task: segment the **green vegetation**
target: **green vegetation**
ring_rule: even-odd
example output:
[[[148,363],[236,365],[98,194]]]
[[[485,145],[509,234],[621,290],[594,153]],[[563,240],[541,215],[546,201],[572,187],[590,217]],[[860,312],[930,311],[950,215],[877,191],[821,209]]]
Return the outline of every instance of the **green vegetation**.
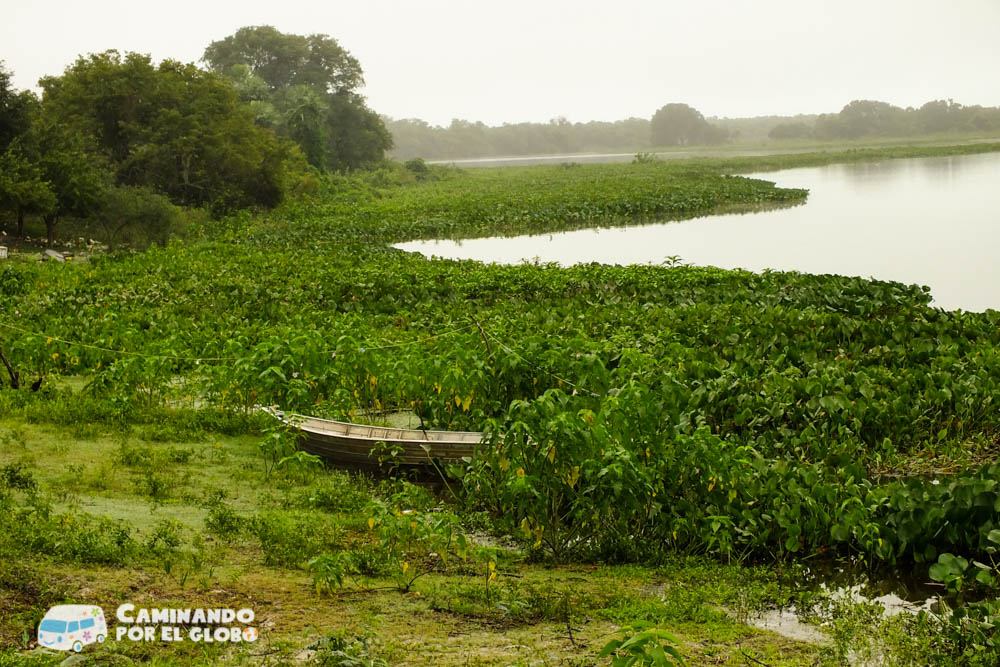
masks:
[[[15,257],[0,264],[0,347],[11,367],[0,390],[0,599],[13,613],[0,619],[4,650],[27,648],[44,608],[58,601],[88,599],[113,609],[135,579],[161,604],[214,606],[215,596],[254,602],[276,662],[296,659],[334,664],[397,662],[418,646],[430,662],[510,663],[496,643],[524,645],[521,661],[574,659],[584,664],[684,661],[696,664],[841,664],[869,634],[901,663],[921,651],[937,665],[995,662],[995,558],[1000,527],[995,404],[1000,400],[1000,315],[935,310],[921,287],[852,278],[662,266],[497,266],[427,259],[388,247],[413,238],[486,236],[682,218],[714,211],[800,204],[807,194],[731,173],[844,160],[997,150],[997,145],[883,149],[761,158],[463,171],[413,162],[354,173],[315,176],[316,196],[284,200],[270,211],[240,210],[219,220],[189,218],[185,240],[166,239],[179,190],[127,180],[131,164],[152,175],[141,124],[103,123],[84,106],[75,114],[94,144],[67,151],[67,164],[103,155],[119,172],[97,219],[110,230],[141,210],[154,246],[143,253],[106,253],[61,265]],[[347,420],[377,412],[413,411],[429,428],[485,430],[487,440],[471,460],[448,467],[440,497],[404,481],[375,481],[324,469],[256,407],[268,405]],[[922,571],[943,584],[951,611],[875,622],[863,610],[802,586],[803,563],[861,568],[874,575],[892,568]],[[215,75],[106,54],[78,62],[51,91],[52,109],[75,108],[92,68],[153,81],[200,80],[229,104],[235,93]],[[254,663],[259,648],[108,642],[95,656]],[[832,627],[828,647],[791,642],[745,625],[762,610],[790,604]],[[449,650],[444,640],[452,631],[473,632]],[[246,134],[286,145],[263,129]]]
[[[382,161],[392,140],[381,120],[355,91],[363,84],[361,65],[329,37],[286,35],[268,27],[244,28],[206,48],[205,59],[212,71],[168,59],[156,65],[148,55],[110,51],[80,57],[60,75],[41,79],[42,99],[29,92],[12,90],[8,71],[0,64],[0,221],[7,230],[8,217],[16,223],[11,230],[18,240],[38,233],[36,225],[43,224],[45,240],[50,247],[58,238],[98,237],[105,245],[145,247],[182,232],[188,225],[208,216],[216,219],[246,208],[273,208],[286,199],[315,191],[319,173],[374,165]]]
[[[385,151],[392,146],[392,138],[379,116],[367,107],[357,90],[364,82],[360,63],[326,34],[304,36],[284,34],[269,26],[244,27],[232,35],[209,45],[205,51],[203,59],[213,71],[223,74],[232,81],[243,101],[249,103],[259,124],[295,141],[311,164],[318,169],[344,170],[370,166],[383,160]]]

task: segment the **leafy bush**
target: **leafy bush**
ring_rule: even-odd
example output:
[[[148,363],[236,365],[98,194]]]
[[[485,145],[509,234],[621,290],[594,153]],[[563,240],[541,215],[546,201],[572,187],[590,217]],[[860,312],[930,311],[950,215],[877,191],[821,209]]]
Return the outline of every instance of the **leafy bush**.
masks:
[[[686,664],[676,646],[677,640],[667,632],[644,622],[636,622],[631,625],[623,627],[620,632],[623,637],[609,641],[602,649],[598,657],[611,657],[611,667],[666,667]]]
[[[207,509],[207,514],[205,520],[205,526],[209,533],[217,536],[226,541],[232,541],[245,532],[247,524],[245,519],[225,503],[221,496],[216,495],[209,498],[205,505]]]
[[[131,534],[133,529],[124,522],[72,512],[55,513],[49,501],[32,489],[19,501],[15,498],[8,498],[0,503],[0,531],[5,537],[0,543],[0,553],[7,557],[31,555],[46,555],[65,561],[121,566],[132,561],[138,553],[138,546]]]
[[[22,464],[8,464],[0,468],[0,485],[5,488],[18,490],[31,491],[37,489],[37,484],[31,471],[24,468]]]
[[[264,556],[264,563],[268,565],[296,568],[305,566],[310,559],[326,551],[340,551],[343,547],[344,531],[339,525],[320,513],[308,513],[265,511],[254,515],[247,521],[247,532],[257,539]]]
[[[351,514],[360,512],[371,499],[361,478],[342,471],[332,471],[329,475],[320,481],[311,485],[300,495],[299,503],[310,508],[332,513],[346,513]]]

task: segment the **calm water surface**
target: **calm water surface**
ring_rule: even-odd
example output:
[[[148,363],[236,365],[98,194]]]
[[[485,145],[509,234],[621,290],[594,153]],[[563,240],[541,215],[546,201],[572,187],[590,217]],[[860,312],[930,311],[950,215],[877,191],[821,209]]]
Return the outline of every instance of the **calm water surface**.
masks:
[[[623,228],[591,229],[542,235],[450,241],[422,241],[399,244],[395,247],[435,256],[505,263],[528,261],[557,262],[563,265],[594,261],[611,264],[662,263],[668,256],[679,256],[686,263],[727,268],[790,270],[869,277],[931,286],[934,304],[943,308],[971,310],[1000,309],[1000,152],[980,155],[898,160],[788,170],[757,175],[785,187],[807,188],[810,192],[807,204],[791,208],[744,214],[731,214]]]

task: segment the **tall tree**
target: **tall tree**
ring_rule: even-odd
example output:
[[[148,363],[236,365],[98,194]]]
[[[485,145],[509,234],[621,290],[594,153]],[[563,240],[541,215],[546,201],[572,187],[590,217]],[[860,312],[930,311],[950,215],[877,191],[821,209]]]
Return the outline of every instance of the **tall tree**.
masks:
[[[678,103],[672,103],[661,107],[653,116],[650,124],[652,145],[656,146],[723,143],[727,136],[726,131],[710,124],[700,112],[686,104]]]
[[[842,129],[846,137],[851,138],[866,136],[898,136],[907,134],[909,129],[907,121],[906,112],[901,108],[881,101],[863,100],[854,100],[845,106],[839,113]]]
[[[254,74],[267,83],[272,92],[298,85],[304,85],[329,93],[355,90],[364,84],[361,64],[333,39],[325,35],[316,34],[304,36],[283,33],[270,26],[243,27],[232,35],[210,44],[205,50],[203,59],[213,71],[227,74],[238,65],[248,66]]]
[[[55,195],[49,183],[45,181],[39,167],[24,151],[25,138],[39,109],[39,103],[34,94],[28,91],[17,91],[12,87],[10,73],[0,61],[0,211],[12,212],[16,219],[16,236],[23,236],[25,214],[42,214],[50,212],[55,206]]]
[[[392,145],[392,138],[380,117],[368,108],[357,91],[364,83],[360,63],[328,35],[316,34],[305,36],[283,33],[270,26],[243,27],[232,35],[208,45],[202,58],[212,71],[223,74],[233,81],[244,100],[252,103],[257,122],[297,142],[313,166],[340,170],[362,167],[381,160]]]
[[[14,139],[25,132],[30,125],[30,117],[37,106],[37,100],[31,91],[16,91],[11,85],[11,74],[0,60],[0,152],[5,151]]]
[[[26,214],[46,215],[56,208],[56,196],[48,182],[44,180],[42,170],[17,147],[12,147],[0,155],[0,210],[12,211],[16,220],[15,236],[22,237],[24,233],[24,223]]]
[[[284,195],[286,171],[301,172],[305,167],[300,152],[290,143],[255,125],[252,110],[242,103],[229,80],[191,65],[168,60],[154,66],[149,56],[129,52],[123,58],[117,51],[110,51],[79,59],[61,76],[42,79],[45,113],[88,139],[93,149],[111,165],[118,184],[152,187],[181,205],[209,205],[217,212],[250,205],[275,206]]]
[[[40,171],[40,180],[48,184],[55,199],[41,211],[49,245],[54,242],[56,226],[61,219],[68,216],[81,217],[88,215],[99,207],[110,181],[110,175],[99,158],[87,150],[86,139],[67,125],[43,114],[34,121],[21,146],[27,159]]]

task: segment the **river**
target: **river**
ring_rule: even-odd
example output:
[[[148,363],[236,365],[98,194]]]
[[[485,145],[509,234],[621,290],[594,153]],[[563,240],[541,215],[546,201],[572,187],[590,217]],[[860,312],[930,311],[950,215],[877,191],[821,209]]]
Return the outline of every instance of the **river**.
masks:
[[[795,271],[868,277],[930,286],[935,306],[951,310],[1000,309],[1000,152],[976,155],[892,160],[793,169],[748,176],[774,181],[781,187],[807,188],[810,196],[803,206],[624,227],[588,229],[560,233],[447,241],[437,240],[402,243],[395,247],[432,256],[509,263],[527,261],[556,262],[565,266],[588,261],[615,264],[657,264],[678,256],[683,263],[732,269]]]

